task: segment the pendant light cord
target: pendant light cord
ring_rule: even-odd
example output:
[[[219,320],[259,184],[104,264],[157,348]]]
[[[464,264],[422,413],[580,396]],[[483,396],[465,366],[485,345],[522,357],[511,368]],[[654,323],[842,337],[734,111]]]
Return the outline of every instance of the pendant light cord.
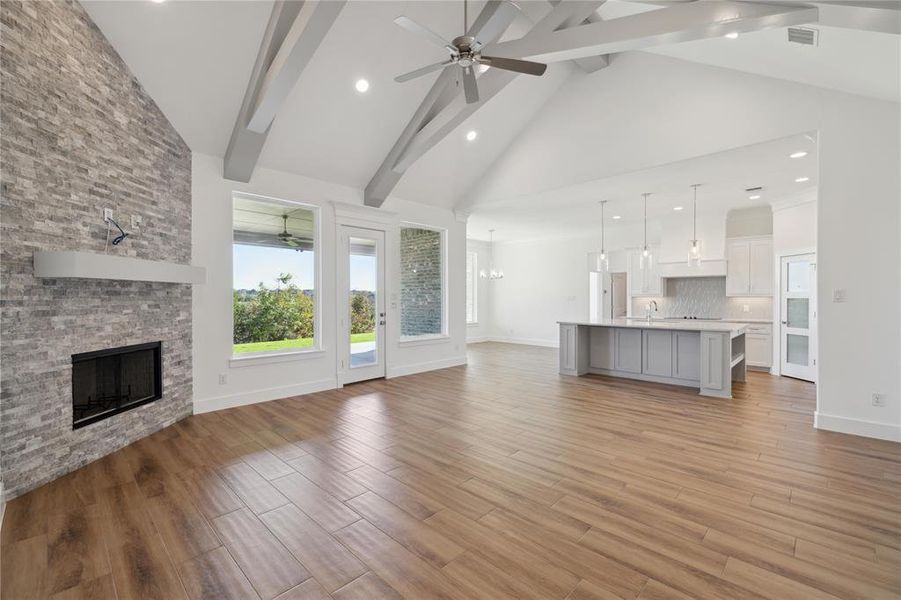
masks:
[[[693,187],[694,191],[693,210],[693,242],[696,242],[697,238],[696,230],[697,212],[697,189],[700,184],[694,184]]]
[[[607,201],[600,201],[601,207],[601,243],[602,241],[601,248],[601,252],[604,253],[605,251],[605,233],[604,212],[604,208]]]
[[[644,205],[644,246],[643,250],[647,248],[647,197],[651,194],[647,193],[643,193]]]

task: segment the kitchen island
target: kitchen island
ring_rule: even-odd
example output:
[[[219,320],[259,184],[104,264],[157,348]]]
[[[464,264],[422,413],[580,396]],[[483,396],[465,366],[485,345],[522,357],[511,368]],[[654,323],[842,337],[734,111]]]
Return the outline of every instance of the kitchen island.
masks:
[[[741,324],[715,321],[669,320],[663,319],[607,319],[582,321],[560,321],[560,374],[578,376],[590,373],[698,388],[701,395],[723,398],[732,398],[732,381],[744,381],[746,373],[745,348],[745,326]]]

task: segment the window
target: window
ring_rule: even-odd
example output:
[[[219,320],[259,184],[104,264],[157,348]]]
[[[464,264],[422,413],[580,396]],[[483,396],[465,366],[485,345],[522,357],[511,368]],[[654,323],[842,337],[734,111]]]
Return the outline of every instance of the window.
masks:
[[[233,201],[233,354],[239,357],[255,354],[309,351],[319,348],[317,274],[316,252],[317,248],[318,210],[311,206],[240,194],[235,194]]]
[[[400,230],[401,294],[401,316],[400,321],[402,338],[413,338],[425,336],[439,336],[445,334],[445,309],[444,292],[445,284],[444,235],[444,231],[418,226],[402,226]]]
[[[467,283],[466,294],[466,320],[467,324],[477,324],[478,285],[479,276],[478,273],[478,257],[477,252],[467,251],[466,256],[466,279]]]

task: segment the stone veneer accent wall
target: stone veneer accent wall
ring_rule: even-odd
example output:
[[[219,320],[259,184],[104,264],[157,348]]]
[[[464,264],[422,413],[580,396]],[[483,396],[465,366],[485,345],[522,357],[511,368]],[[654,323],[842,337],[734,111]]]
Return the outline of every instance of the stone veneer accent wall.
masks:
[[[401,335],[409,336],[441,333],[441,322],[443,307],[441,260],[441,232],[428,229],[402,227],[400,231],[401,283]]]
[[[37,279],[33,276],[33,253],[41,248],[104,252],[106,234],[101,209],[113,207],[118,221],[128,230],[131,214],[143,218],[141,231],[118,247],[109,246],[112,254],[183,263],[191,261],[191,152],[79,4],[67,1],[20,2],[0,1],[2,90],[0,94],[2,209],[0,228],[0,436],[3,483],[10,499],[187,416],[192,411],[191,287],[186,285],[93,280]],[[73,432],[71,404],[71,354],[157,340],[163,341],[163,398]]]

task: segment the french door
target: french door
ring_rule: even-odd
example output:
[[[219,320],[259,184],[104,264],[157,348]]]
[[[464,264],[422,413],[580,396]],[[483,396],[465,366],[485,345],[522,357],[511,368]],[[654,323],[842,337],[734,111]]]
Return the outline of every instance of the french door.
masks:
[[[386,235],[381,231],[341,225],[339,229],[339,281],[340,299],[338,324],[340,360],[339,377],[343,384],[383,377],[386,373],[385,352],[384,244]]]
[[[781,257],[780,294],[780,318],[781,374],[813,382],[816,382],[816,343],[817,321],[816,294],[816,254],[804,254]]]

